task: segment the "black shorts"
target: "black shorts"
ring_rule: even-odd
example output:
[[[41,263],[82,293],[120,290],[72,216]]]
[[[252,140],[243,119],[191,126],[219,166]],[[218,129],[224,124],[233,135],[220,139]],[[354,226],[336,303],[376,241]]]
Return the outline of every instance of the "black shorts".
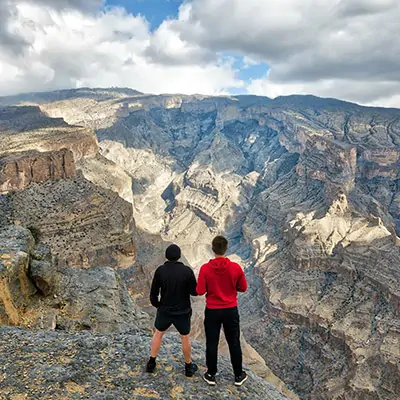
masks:
[[[187,313],[178,315],[169,314],[168,312],[158,310],[156,315],[155,326],[156,329],[162,332],[166,331],[171,325],[174,325],[178,332],[182,335],[189,335],[191,328],[191,320],[192,312]]]

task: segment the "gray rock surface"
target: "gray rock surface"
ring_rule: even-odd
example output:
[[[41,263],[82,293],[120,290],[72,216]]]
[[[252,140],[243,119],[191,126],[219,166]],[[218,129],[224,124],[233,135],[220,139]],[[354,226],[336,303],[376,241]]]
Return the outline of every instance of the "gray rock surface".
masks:
[[[50,312],[54,317],[54,329],[65,330],[90,330],[98,332],[120,332],[135,328],[150,329],[150,323],[148,315],[141,311],[133,301],[119,275],[114,269],[103,267],[94,267],[87,269],[65,268],[55,268],[51,263],[32,261],[30,271],[30,276],[40,291],[45,295],[47,299],[41,299],[40,304],[50,308]],[[46,324],[42,317],[36,325],[41,328],[49,329],[53,327]]]
[[[132,215],[132,206],[119,197],[117,193],[99,187],[88,181],[79,174],[76,178],[53,181],[49,181],[38,184],[31,184],[26,190],[10,192],[7,197],[9,211],[8,220],[13,223],[18,223],[33,230],[38,242],[49,246],[58,265],[68,265],[73,267],[106,266],[113,267],[132,264],[135,259],[136,249],[132,238],[135,225]]]
[[[72,330],[90,330],[98,332],[119,332],[129,330],[150,329],[150,322],[147,314],[140,310],[129,294],[117,271],[111,268],[103,267],[94,267],[83,269],[57,265],[53,260],[49,248],[43,245],[37,245],[30,231],[20,226],[8,226],[0,229],[0,320],[3,325],[19,325],[47,329]]]
[[[1,324],[10,325],[16,325],[20,324],[22,319],[21,310],[24,310],[30,302],[30,297],[36,293],[36,288],[28,277],[29,271],[30,254],[34,245],[34,239],[29,231],[20,227],[9,227],[5,229],[0,229],[0,320]]]
[[[1,327],[0,332],[0,398],[7,399],[29,398],[33,400],[58,399],[129,399],[142,400],[146,399],[219,400],[225,399],[270,400],[285,400],[284,396],[263,380],[249,371],[249,380],[240,389],[234,386],[230,363],[227,358],[221,357],[219,361],[220,373],[217,387],[209,387],[200,376],[204,371],[204,347],[197,342],[193,342],[193,358],[199,363],[200,371],[192,378],[185,378],[184,367],[178,335],[166,335],[158,360],[157,372],[149,375],[143,371],[148,357],[148,351],[151,338],[147,335],[134,333],[130,334],[101,336],[88,333],[32,332],[21,329]]]

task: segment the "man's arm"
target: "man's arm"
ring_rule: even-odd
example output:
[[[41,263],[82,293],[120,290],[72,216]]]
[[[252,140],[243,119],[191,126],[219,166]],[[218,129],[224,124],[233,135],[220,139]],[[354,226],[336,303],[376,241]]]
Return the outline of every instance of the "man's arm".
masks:
[[[189,284],[189,291],[190,295],[195,296],[197,296],[198,295],[196,289],[197,284],[195,276],[193,271],[190,267],[190,271]]]
[[[243,270],[239,265],[240,272],[239,270],[239,276],[236,287],[238,292],[246,292],[246,291],[248,287],[247,281]]]
[[[153,306],[157,308],[160,306],[159,298],[160,288],[161,287],[160,283],[159,270],[157,269],[153,278],[153,279],[150,292],[150,301]]]
[[[202,266],[199,273],[196,290],[198,295],[202,296],[203,295],[207,292],[207,288],[206,283],[204,266]]]

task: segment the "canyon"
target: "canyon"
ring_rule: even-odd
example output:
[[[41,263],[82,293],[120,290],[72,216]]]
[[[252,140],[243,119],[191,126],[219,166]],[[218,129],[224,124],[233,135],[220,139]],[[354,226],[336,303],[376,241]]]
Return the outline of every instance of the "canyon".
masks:
[[[211,256],[210,243],[215,234],[226,234],[230,243],[229,256],[244,267],[250,288],[240,299],[243,338],[248,363],[261,375],[273,380],[286,395],[306,399],[397,399],[400,395],[400,239],[400,110],[364,107],[332,99],[322,99],[311,96],[292,96],[273,99],[254,96],[147,95],[128,89],[82,89],[0,98],[0,264],[2,273],[0,295],[0,320],[2,324],[68,330],[90,330],[98,332],[150,331],[148,292],[153,271],[163,259],[163,250],[171,241],[180,245],[186,261],[196,270]],[[194,300],[194,336],[201,340],[202,299]]]

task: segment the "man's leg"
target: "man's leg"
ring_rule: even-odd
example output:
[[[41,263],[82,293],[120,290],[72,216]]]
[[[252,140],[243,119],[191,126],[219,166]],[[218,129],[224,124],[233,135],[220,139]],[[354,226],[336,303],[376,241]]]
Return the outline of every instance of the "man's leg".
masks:
[[[191,320],[192,312],[190,312],[185,314],[174,316],[173,323],[176,328],[180,334],[182,345],[182,350],[184,355],[185,365],[185,377],[192,377],[198,369],[197,365],[192,362],[191,355],[190,331],[191,329]]]
[[[155,322],[155,333],[154,333],[151,345],[151,351],[150,358],[146,366],[146,371],[150,373],[154,372],[156,365],[156,358],[159,352],[161,345],[163,336],[171,324],[171,320],[167,314],[163,313],[158,310]]]
[[[243,371],[242,368],[242,353],[240,341],[240,330],[239,315],[237,307],[233,308],[224,310],[223,322],[224,332],[229,348],[232,366],[234,371],[235,377],[237,377],[241,375]]]
[[[183,352],[185,361],[185,376],[188,377],[193,377],[196,372],[197,372],[198,368],[196,364],[192,362],[191,355],[191,349],[190,336],[189,334],[187,335],[181,335],[182,347]]]
[[[205,318],[204,322],[206,338],[206,362],[209,374],[213,376],[217,373],[217,365],[218,347],[220,334],[221,324],[220,315],[220,310],[211,310],[206,308],[205,313]]]
[[[191,361],[191,345],[190,340],[191,320],[192,312],[190,312],[181,315],[177,315],[172,318],[172,322],[175,327],[179,333],[181,337],[182,346],[182,350],[184,355],[185,363],[190,365]]]
[[[186,335],[181,335],[182,349],[184,357],[185,362],[186,364],[190,364],[192,362],[191,355],[191,351],[190,334]]]
[[[165,331],[162,332],[157,329],[156,329],[154,334],[153,337],[151,345],[151,356],[152,358],[156,358],[159,352],[162,342],[163,335],[165,334]]]

